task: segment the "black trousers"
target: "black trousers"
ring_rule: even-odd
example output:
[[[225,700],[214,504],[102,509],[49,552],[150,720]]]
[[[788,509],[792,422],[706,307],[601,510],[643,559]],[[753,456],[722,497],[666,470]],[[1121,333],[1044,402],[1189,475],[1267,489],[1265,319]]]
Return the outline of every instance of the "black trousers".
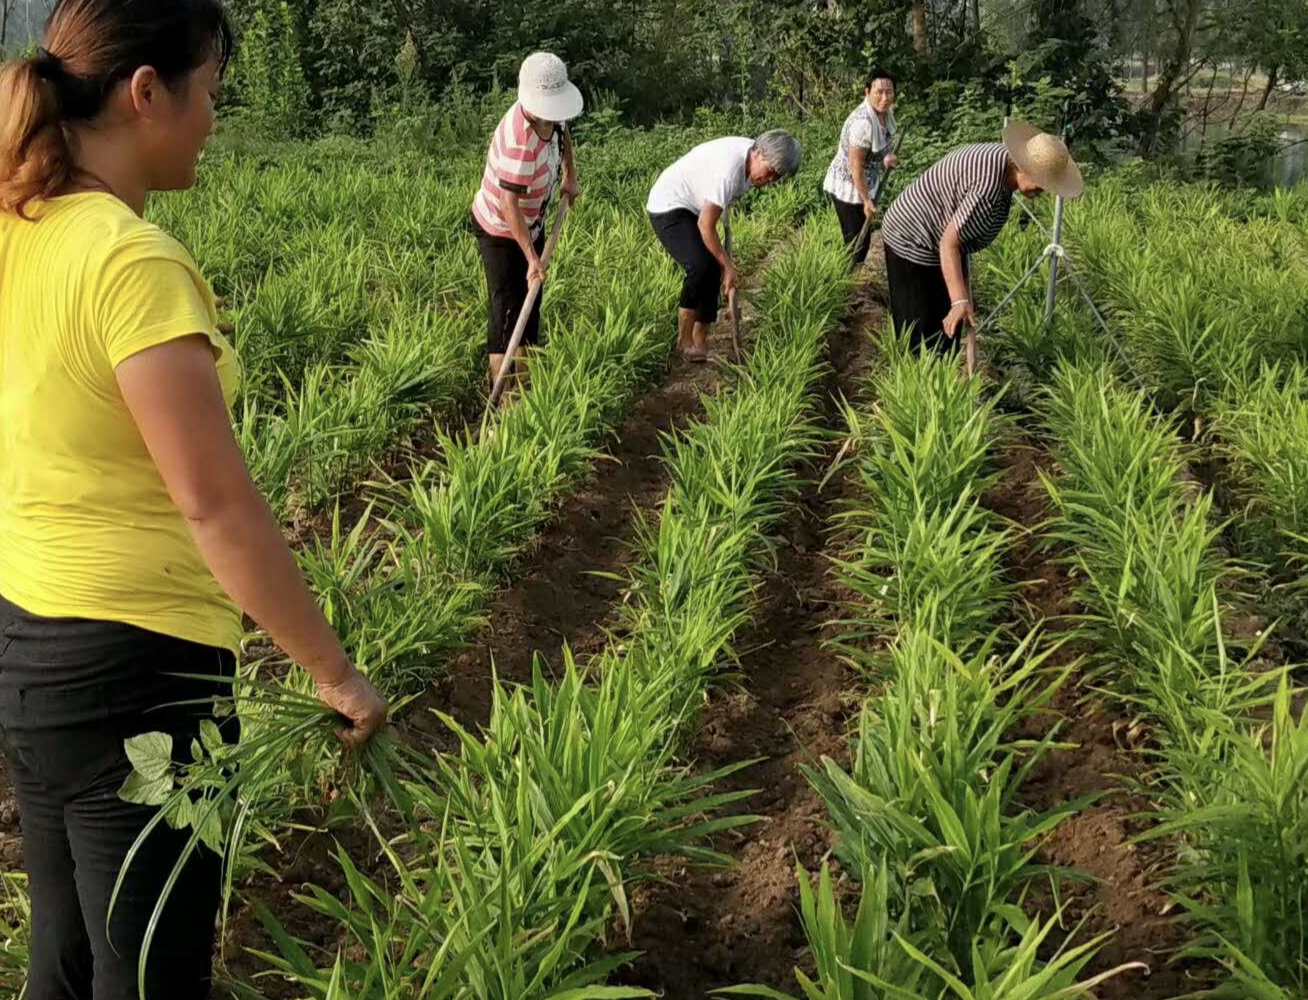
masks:
[[[852,264],[857,268],[863,264],[868,254],[871,241],[871,226],[868,226],[867,234],[861,241],[859,237],[867,220],[862,204],[852,204],[839,199],[832,195],[830,199],[839,221],[846,246],[850,248]]]
[[[489,354],[505,354],[528,294],[528,260],[515,239],[490,235],[474,220],[472,224],[477,237],[480,255],[488,287],[488,326],[487,349]],[[544,288],[535,302],[521,341],[521,345],[534,346],[540,344],[540,319]],[[543,229],[535,236],[534,245],[538,255],[543,253],[545,237]]]
[[[650,213],[651,224],[661,243],[686,272],[679,302],[679,308],[695,311],[697,322],[709,324],[716,322],[719,314],[722,267],[705,245],[699,230],[699,220],[696,214],[683,209],[665,213]]]
[[[903,258],[886,244],[885,253],[891,310],[896,329],[910,331],[910,342],[915,349],[925,346],[942,353],[957,351],[961,346],[965,331],[961,328],[957,336],[950,338],[944,334],[943,323],[951,308],[951,297],[940,265],[926,266]],[[964,274],[968,273],[968,260],[964,257]]]
[[[148,920],[190,831],[172,831],[164,822],[148,839],[129,870],[106,933],[110,895],[126,854],[156,809],[122,802],[117,795],[131,768],[122,741],[145,732],[164,731],[173,737],[175,759],[188,762],[201,719],[213,715],[206,708],[173,703],[230,692],[230,686],[169,676],[179,673],[225,678],[235,667],[231,653],[115,623],[36,617],[0,598],[0,729],[19,808],[32,905],[32,935],[27,1000],[137,1000],[137,965]],[[209,995],[212,951],[220,890],[221,859],[202,846],[185,869],[165,909],[153,943],[146,978],[146,1000],[202,1000]]]

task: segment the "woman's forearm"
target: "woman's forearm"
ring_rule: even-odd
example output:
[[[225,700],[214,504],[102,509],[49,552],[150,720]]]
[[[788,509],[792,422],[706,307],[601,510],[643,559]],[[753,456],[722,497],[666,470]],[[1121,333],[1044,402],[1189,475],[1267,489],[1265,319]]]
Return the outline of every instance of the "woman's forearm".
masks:
[[[320,699],[351,721],[341,738],[356,745],[367,740],[385,720],[386,702],[354,667],[309,590],[271,512],[252,481],[233,433],[214,360],[214,347],[207,335],[191,334],[143,350],[119,363],[115,373],[122,395],[166,487],[211,574],[227,595],[268,632],[272,640],[316,680]]]
[[[853,147],[850,151],[850,172],[856,190],[862,203],[873,201],[867,185],[866,170],[868,159],[868,152],[860,147]]]
[[[352,665],[310,591],[264,499],[248,479],[244,485],[234,489],[210,510],[188,516],[187,523],[192,537],[215,578],[231,598],[268,633],[274,642],[324,686],[342,683],[352,672]]]
[[[505,214],[505,220],[512,235],[529,263],[538,257],[532,236],[531,229],[522,212],[519,197],[516,193],[508,192],[505,198],[508,210]]]
[[[705,247],[723,269],[734,268],[734,261],[727,253],[718,232],[718,223],[725,211],[714,205],[710,205],[701,211],[698,223],[698,228]]]
[[[939,253],[942,271],[952,302],[968,301],[970,297],[963,260],[963,252],[956,228],[951,224],[946,230],[939,247]]]

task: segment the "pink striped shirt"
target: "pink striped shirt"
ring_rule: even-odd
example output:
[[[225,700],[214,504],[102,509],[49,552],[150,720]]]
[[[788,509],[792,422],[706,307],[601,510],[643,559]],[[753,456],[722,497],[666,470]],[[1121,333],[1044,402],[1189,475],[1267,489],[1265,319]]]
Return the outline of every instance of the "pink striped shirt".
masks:
[[[508,238],[512,235],[505,219],[504,192],[517,192],[522,213],[533,233],[540,228],[543,213],[559,179],[561,162],[560,131],[557,127],[554,138],[541,140],[519,103],[515,103],[497,126],[489,147],[481,185],[473,204],[473,214],[481,228],[491,235]]]

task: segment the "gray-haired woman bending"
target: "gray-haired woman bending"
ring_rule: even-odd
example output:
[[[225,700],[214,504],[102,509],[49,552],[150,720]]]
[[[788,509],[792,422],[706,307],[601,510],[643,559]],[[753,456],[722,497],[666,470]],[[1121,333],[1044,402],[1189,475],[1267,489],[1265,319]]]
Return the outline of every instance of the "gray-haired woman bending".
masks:
[[[664,171],[652,188],[646,207],[654,230],[667,250],[686,272],[678,312],[678,352],[691,361],[709,361],[708,331],[719,315],[719,288],[729,294],[738,286],[739,278],[734,262],[725,250],[717,230],[719,220],[732,203],[751,189],[763,187],[798,172],[802,153],[799,141],[785,130],[772,130],[755,139],[730,136],[706,142],[692,149]]]

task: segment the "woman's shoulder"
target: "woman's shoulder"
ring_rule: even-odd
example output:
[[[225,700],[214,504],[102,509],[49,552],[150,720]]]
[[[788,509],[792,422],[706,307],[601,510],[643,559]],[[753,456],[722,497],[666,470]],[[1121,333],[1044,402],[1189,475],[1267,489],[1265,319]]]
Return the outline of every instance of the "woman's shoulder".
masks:
[[[93,270],[123,259],[140,257],[173,259],[191,269],[195,266],[190,254],[177,240],[152,221],[141,217],[115,196],[99,192],[87,192],[55,198],[41,205],[35,216],[38,225],[49,225],[55,238]]]
[[[192,256],[182,243],[153,221],[137,216],[129,210],[126,215],[117,217],[107,226],[104,236],[102,261],[106,266],[117,265],[140,260],[169,260],[181,265],[188,271],[198,272],[198,268]]]

